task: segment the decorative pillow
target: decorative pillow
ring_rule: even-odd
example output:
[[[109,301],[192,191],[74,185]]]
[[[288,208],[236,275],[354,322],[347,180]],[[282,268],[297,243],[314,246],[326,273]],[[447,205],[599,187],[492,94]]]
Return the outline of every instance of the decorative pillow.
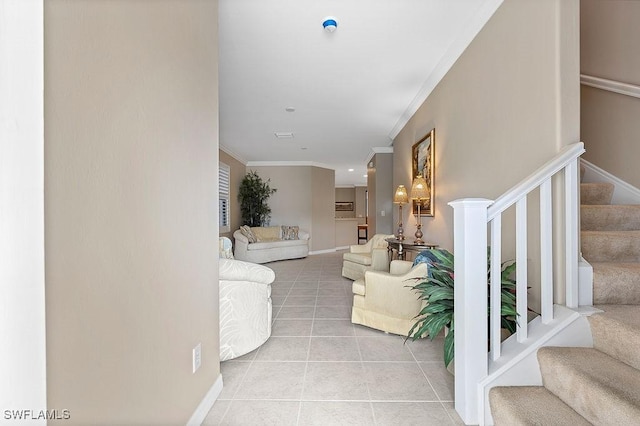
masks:
[[[257,242],[257,238],[256,237],[249,226],[245,225],[244,225],[240,227],[240,229],[241,233],[248,239],[249,243],[253,243]]]
[[[426,263],[428,267],[428,276],[431,277],[432,272],[432,268],[434,265],[445,264],[453,264],[453,256],[450,252],[445,249],[439,248],[432,248],[420,252],[416,257],[414,261],[412,267],[420,263]]]
[[[251,228],[251,230],[255,236],[257,242],[276,241],[281,239],[280,233],[281,233],[281,226],[272,226],[270,227],[255,227]]]
[[[297,226],[284,226],[284,225],[280,228],[282,228],[282,239],[285,240],[298,240],[299,238],[299,227]]]

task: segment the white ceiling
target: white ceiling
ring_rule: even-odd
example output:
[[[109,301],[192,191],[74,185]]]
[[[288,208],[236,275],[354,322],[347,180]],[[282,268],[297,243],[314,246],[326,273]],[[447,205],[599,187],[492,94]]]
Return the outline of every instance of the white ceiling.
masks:
[[[375,147],[389,147],[394,137],[496,8],[487,6],[501,0],[219,0],[219,58],[220,144],[222,148],[251,165],[257,162],[289,162],[293,164],[313,164],[336,169],[336,185],[366,185],[366,162]],[[334,16],[339,23],[334,33],[325,32],[321,24],[326,16]],[[293,132],[292,139],[277,139],[274,132]],[[296,112],[286,112],[287,107],[294,107]]]

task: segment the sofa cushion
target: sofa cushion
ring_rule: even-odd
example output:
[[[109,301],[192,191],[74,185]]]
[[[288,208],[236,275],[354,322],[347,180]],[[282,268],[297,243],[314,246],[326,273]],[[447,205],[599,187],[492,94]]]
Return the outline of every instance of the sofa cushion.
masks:
[[[254,243],[257,241],[256,237],[249,226],[245,225],[244,225],[240,227],[240,232],[248,239],[249,243]]]
[[[256,242],[281,240],[281,226],[273,226],[271,227],[252,227],[251,230],[256,238]]]
[[[280,228],[282,228],[282,239],[285,240],[295,240],[299,239],[299,227],[297,226],[284,226],[284,225]]]
[[[343,256],[343,260],[349,261],[360,264],[368,266],[371,265],[372,261],[371,255],[367,253],[344,253]]]

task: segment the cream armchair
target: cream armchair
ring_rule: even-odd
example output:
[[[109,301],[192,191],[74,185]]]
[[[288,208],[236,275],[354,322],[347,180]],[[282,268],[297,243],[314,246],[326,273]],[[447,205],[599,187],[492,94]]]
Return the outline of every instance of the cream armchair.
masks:
[[[238,357],[255,349],[264,343],[271,335],[272,312],[271,285],[275,278],[274,271],[262,265],[221,257],[219,261],[219,310],[220,360],[222,361]]]
[[[352,285],[354,296],[352,311],[352,323],[363,325],[390,333],[406,336],[413,325],[416,317],[424,306],[424,302],[420,300],[418,294],[410,288],[418,282],[414,279],[427,276],[427,263],[420,263],[414,267],[410,261],[394,260],[390,265],[390,272],[366,271],[364,278],[356,280]]]
[[[376,234],[365,245],[351,245],[349,253],[343,253],[343,261],[342,276],[354,280],[362,278],[366,270],[389,271],[389,261],[388,243],[384,240],[387,238],[393,238],[394,235]]]

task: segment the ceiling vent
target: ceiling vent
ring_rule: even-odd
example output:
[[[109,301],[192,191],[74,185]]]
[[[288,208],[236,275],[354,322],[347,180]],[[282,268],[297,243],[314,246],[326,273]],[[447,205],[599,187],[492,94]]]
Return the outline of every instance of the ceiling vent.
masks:
[[[274,132],[275,136],[279,139],[292,139],[294,136],[295,135],[291,132]]]

